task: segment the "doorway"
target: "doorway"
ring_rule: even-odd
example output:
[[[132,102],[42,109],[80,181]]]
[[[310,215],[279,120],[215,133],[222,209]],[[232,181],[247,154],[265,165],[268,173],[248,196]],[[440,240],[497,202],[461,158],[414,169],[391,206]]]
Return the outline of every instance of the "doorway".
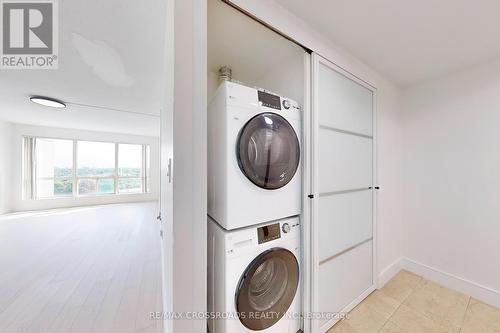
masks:
[[[165,3],[155,0],[123,6],[117,1],[90,1],[59,4],[59,68],[51,70],[2,70],[0,86],[0,243],[2,270],[0,274],[0,331],[51,332],[106,332],[163,331],[163,321],[151,320],[150,312],[162,312],[162,294],[160,232],[158,221],[160,182],[160,113],[163,91],[159,70],[163,65],[163,42],[165,19]],[[42,101],[59,100],[59,109],[34,103],[31,98],[36,95]],[[144,40],[143,32],[152,38]],[[117,20],[110,25],[110,16]]]

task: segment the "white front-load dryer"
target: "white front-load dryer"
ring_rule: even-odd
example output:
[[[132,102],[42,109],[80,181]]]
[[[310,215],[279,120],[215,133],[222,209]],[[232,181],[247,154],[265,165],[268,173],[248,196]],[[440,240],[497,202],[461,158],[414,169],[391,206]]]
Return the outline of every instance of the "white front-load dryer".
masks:
[[[208,222],[208,310],[209,318],[208,323],[210,333],[296,333],[301,329],[300,254],[300,228],[298,216],[277,221],[237,230],[227,231],[210,218]]]
[[[301,111],[297,102],[265,91],[244,86],[237,83],[226,81],[220,85],[209,107],[208,148],[208,214],[224,228],[230,230],[297,215],[301,213]]]

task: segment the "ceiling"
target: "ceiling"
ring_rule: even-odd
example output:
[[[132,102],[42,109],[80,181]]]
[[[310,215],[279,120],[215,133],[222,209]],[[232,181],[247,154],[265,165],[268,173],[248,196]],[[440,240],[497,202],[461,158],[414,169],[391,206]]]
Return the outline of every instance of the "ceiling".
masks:
[[[0,77],[0,118],[21,123],[137,134],[157,134],[162,97],[162,78],[160,74],[163,65],[165,18],[165,1],[159,0],[128,1],[116,0],[80,0],[76,1],[60,1],[59,70],[2,70]],[[292,0],[275,0],[340,46],[400,86],[408,86],[500,57],[500,45],[498,41],[500,2],[496,0],[482,0],[478,2],[467,0],[418,1],[400,0],[363,1],[359,0],[315,0],[314,5],[310,1]],[[209,36],[209,70],[216,71],[222,65],[230,65],[242,72],[234,73],[235,78],[241,77],[251,82],[257,81],[271,68],[279,66],[290,52],[290,43],[247,18],[227,14],[234,10],[226,6],[220,8],[219,17],[211,17],[209,23],[214,34]],[[70,104],[62,111],[35,105],[28,101],[29,95],[44,95],[60,99]],[[248,50],[273,48],[273,53],[259,52],[226,52],[237,42],[248,45]],[[221,21],[242,28],[227,31]],[[266,64],[257,68],[240,64]],[[221,6],[220,2],[209,1],[209,6]],[[245,33],[250,26],[255,32],[251,35]],[[224,35],[225,38],[210,39],[216,35]]]
[[[375,1],[357,0],[316,0],[312,1],[294,0],[275,0],[335,43],[400,86],[407,86],[454,72],[463,68],[491,61],[500,57],[500,45],[498,41],[500,4],[499,0],[443,0],[439,1],[427,0],[416,1],[412,0],[379,0]]]
[[[166,8],[165,1],[159,0],[125,1],[119,0],[79,0],[75,1],[59,1],[59,70],[2,70],[0,77],[0,118],[13,122],[70,128],[137,134],[157,134],[159,126],[158,119],[162,101],[162,69],[163,63]],[[48,96],[68,102],[68,107],[62,111],[32,104],[27,98],[31,95],[39,95]]]

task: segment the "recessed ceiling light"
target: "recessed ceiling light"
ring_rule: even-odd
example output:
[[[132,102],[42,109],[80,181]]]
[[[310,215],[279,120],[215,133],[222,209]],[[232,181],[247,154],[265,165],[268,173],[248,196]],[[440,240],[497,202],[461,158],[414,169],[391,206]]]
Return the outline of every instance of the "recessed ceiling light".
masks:
[[[65,108],[66,104],[58,100],[51,98],[40,96],[33,96],[29,98],[32,102],[45,106],[57,108]]]

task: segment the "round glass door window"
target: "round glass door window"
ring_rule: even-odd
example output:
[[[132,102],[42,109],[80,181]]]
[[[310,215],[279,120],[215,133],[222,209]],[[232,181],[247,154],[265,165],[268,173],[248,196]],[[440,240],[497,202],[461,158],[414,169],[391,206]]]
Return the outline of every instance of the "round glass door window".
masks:
[[[240,279],[236,293],[236,308],[242,323],[245,327],[255,331],[267,329],[276,323],[285,315],[293,301],[297,290],[299,279],[299,268],[298,263],[294,255],[288,250],[281,248],[273,248],[261,254],[252,261]]]
[[[298,168],[300,157],[300,145],[295,131],[288,121],[279,115],[274,113],[262,113],[249,120],[241,130],[237,141],[236,152],[239,166],[241,170],[250,181],[261,188],[272,190],[281,188],[291,181]]]

